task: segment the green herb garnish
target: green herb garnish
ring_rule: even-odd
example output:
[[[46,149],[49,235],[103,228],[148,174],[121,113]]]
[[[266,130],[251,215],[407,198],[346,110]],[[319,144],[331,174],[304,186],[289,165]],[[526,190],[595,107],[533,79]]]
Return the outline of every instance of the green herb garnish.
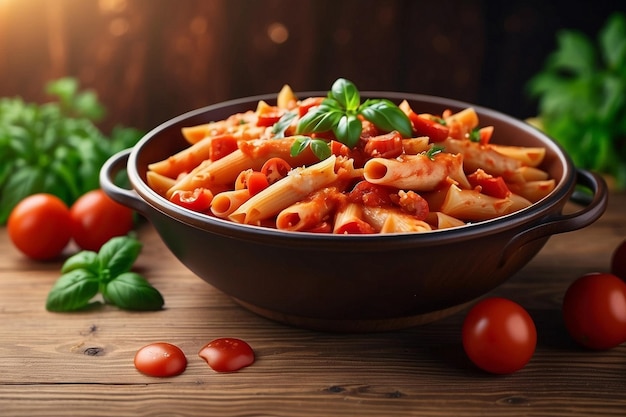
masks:
[[[404,137],[410,137],[412,133],[412,126],[410,121],[401,109],[388,99],[369,99],[362,103],[359,91],[353,83],[345,79],[341,78],[334,82],[327,96],[320,105],[311,109],[298,121],[296,133],[304,135],[332,131],[337,140],[351,148],[356,146],[360,137],[362,129],[360,115],[383,131],[390,131],[397,130]]]
[[[141,243],[136,239],[126,236],[113,238],[103,245],[98,253],[91,251],[82,251],[67,259],[63,265],[61,271],[62,275],[53,286],[46,301],[46,309],[50,311],[61,312],[78,310],[86,307],[97,294],[101,293],[105,301],[120,308],[130,310],[158,310],[162,308],[164,301],[160,293],[140,275],[130,271],[142,247]]]
[[[426,152],[425,150],[425,154],[429,159],[434,160],[435,155],[436,155],[443,152],[445,148],[444,146],[438,145],[432,145]]]
[[[0,224],[5,224],[9,214],[16,204],[29,195],[40,192],[52,193],[70,205],[82,194],[99,187],[99,172],[105,161],[116,152],[133,146],[142,136],[142,132],[131,128],[115,127],[108,138],[94,124],[104,116],[104,110],[93,91],[79,91],[77,81],[72,78],[63,78],[47,84],[47,92],[58,100],[41,105],[24,102],[21,98],[0,98]]]
[[[286,129],[290,126],[292,122],[297,116],[297,112],[287,112],[282,115],[278,122],[275,123],[272,128],[272,133],[275,138],[284,138]]]
[[[329,144],[325,140],[311,138],[307,136],[297,136],[290,150],[291,157],[294,157],[298,155],[302,152],[308,147],[310,147],[314,155],[318,157],[318,159],[323,160],[331,156],[331,150]]]
[[[578,167],[610,174],[616,179],[617,188],[626,189],[626,15],[619,13],[611,15],[599,33],[596,44],[583,33],[572,30],[560,31],[557,36],[557,49],[550,54],[543,69],[531,79],[527,85],[530,95],[538,100],[538,126],[562,145]]]

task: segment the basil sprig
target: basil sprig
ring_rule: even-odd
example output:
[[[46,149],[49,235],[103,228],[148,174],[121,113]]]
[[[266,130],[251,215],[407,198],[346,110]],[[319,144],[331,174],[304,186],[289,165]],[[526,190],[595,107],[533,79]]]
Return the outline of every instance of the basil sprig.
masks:
[[[53,194],[62,199],[67,205],[71,205],[76,199],[88,191],[99,187],[99,172],[105,161],[116,152],[133,146],[142,137],[142,132],[136,129],[117,126],[107,136],[96,124],[105,115],[105,109],[98,99],[96,93],[90,90],[80,91],[77,79],[67,77],[52,81],[46,85],[46,92],[57,99],[45,104],[28,103],[19,98],[0,97],[0,225],[5,224],[10,213],[17,203],[29,195],[42,192]]]
[[[362,103],[359,91],[353,83],[340,77],[333,84],[327,96],[320,105],[309,110],[299,121],[295,133],[302,135],[332,131],[337,140],[351,148],[355,147],[359,140],[362,129],[361,116],[383,131],[390,131],[397,130],[404,137],[410,137],[412,133],[412,126],[410,121],[401,109],[388,99],[369,99]]]
[[[162,295],[144,278],[138,274],[130,271],[141,249],[142,245],[137,239],[127,236],[113,238],[103,245],[98,253],[91,251],[82,251],[67,259],[63,265],[61,271],[62,275],[53,286],[46,301],[46,307],[47,311],[64,312],[78,310],[86,307],[97,294],[101,293],[105,302],[112,304],[127,310],[160,310],[164,303]]]

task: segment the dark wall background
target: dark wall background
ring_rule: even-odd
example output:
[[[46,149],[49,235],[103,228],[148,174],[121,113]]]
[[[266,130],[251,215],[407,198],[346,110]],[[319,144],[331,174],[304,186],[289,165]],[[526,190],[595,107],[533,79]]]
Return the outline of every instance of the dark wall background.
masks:
[[[548,53],[553,50],[558,29],[577,29],[594,38],[610,13],[624,7],[619,1],[475,0],[459,1],[379,0],[0,0],[0,96],[21,96],[28,101],[48,101],[42,91],[47,80],[69,75],[79,78],[83,86],[95,89],[110,112],[102,127],[119,123],[148,129],[182,112],[231,98],[278,91],[286,82],[297,91],[326,90],[337,77],[352,79],[361,90],[390,90],[446,96],[487,106],[523,118],[534,114],[537,106],[525,95],[524,84],[541,68]]]

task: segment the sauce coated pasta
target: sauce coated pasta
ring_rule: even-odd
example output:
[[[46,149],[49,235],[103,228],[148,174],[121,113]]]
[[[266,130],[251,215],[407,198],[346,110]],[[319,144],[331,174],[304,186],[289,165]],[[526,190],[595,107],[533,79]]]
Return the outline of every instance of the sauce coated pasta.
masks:
[[[540,167],[545,155],[545,148],[497,145],[489,142],[495,130],[490,126],[480,127],[478,114],[470,107],[457,112],[448,110],[436,115],[417,112],[425,109],[412,109],[406,100],[396,106],[389,102],[367,102],[349,117],[349,112],[330,114],[331,123],[322,111],[326,107],[333,111],[335,104],[324,97],[297,98],[288,85],[278,93],[276,106],[260,100],[256,109],[232,115],[226,119],[181,129],[190,147],[148,166],[147,181],[150,187],[165,198],[186,208],[238,223],[271,227],[283,230],[343,234],[409,233],[456,227],[505,215],[527,207],[550,193],[556,183]],[[396,129],[367,115],[393,105],[392,117],[409,129]],[[315,128],[307,131],[302,122],[312,121],[310,112],[316,112]],[[356,131],[357,135],[348,140],[340,140],[343,134]]]

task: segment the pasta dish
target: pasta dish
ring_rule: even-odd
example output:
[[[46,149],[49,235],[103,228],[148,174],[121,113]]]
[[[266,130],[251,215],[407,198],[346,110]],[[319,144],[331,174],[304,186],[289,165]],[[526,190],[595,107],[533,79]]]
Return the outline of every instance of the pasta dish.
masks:
[[[161,196],[188,209],[237,223],[269,227],[287,231],[348,234],[400,233],[421,232],[454,227],[499,217],[522,209],[541,199],[554,189],[555,181],[540,167],[546,152],[544,148],[492,144],[493,126],[479,126],[479,116],[472,107],[456,111],[446,110],[441,114],[429,114],[427,109],[412,109],[407,100],[395,105],[382,99],[361,103],[357,90],[348,80],[339,79],[327,97],[298,98],[287,84],[277,95],[275,105],[260,100],[256,108],[205,124],[185,127],[181,131],[189,146],[163,160],[150,164],[146,176],[148,185]]]

